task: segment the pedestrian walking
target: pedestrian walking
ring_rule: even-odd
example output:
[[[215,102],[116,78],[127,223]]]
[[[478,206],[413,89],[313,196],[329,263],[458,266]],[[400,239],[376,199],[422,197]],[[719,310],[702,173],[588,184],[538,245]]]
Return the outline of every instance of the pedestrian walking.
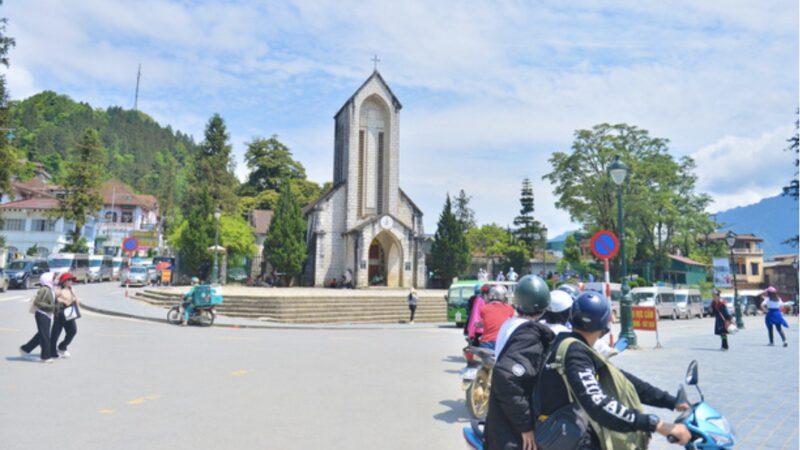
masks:
[[[41,346],[41,361],[45,363],[52,363],[50,343],[50,337],[52,319],[56,306],[56,302],[53,281],[55,274],[48,272],[40,276],[40,287],[32,300],[31,311],[34,315],[37,328],[37,332],[27,343],[20,347],[20,354],[27,357],[37,346]]]
[[[58,288],[56,292],[57,307],[54,316],[54,320],[51,335],[51,341],[50,349],[52,358],[70,358],[68,347],[77,333],[77,329],[76,320],[80,317],[79,308],[80,303],[72,288],[72,284],[76,277],[68,272],[66,272],[58,278]],[[60,343],[58,343],[62,330],[65,331],[65,339]]]
[[[772,285],[761,294],[767,298],[761,304],[761,308],[765,315],[765,324],[768,330],[769,346],[774,346],[773,326],[776,328],[783,341],[783,347],[787,347],[788,343],[784,332],[783,327],[789,328],[788,324],[782,314],[784,303],[781,298],[777,295],[777,291]]]
[[[418,299],[416,290],[412,288],[407,298],[408,302],[408,305],[410,312],[409,324],[413,324],[414,322],[415,312],[417,307],[417,303]]]
[[[712,290],[712,298],[711,309],[715,319],[714,333],[721,337],[721,350],[725,351],[729,350],[728,338],[728,329],[731,324],[732,318],[723,299],[720,296],[720,290],[716,288]]]

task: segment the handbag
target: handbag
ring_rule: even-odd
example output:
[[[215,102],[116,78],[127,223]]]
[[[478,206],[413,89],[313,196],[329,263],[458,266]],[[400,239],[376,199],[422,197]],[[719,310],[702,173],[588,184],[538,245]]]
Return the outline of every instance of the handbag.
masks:
[[[727,332],[728,335],[736,334],[738,331],[738,327],[730,320],[726,320],[725,323],[725,328]]]
[[[81,317],[80,311],[77,305],[74,303],[65,307],[63,311],[64,317],[66,321],[71,321],[77,319]]]
[[[576,402],[572,402],[558,409],[548,416],[544,421],[537,424],[535,428],[535,437],[537,448],[544,450],[571,450],[578,449],[582,442],[583,437],[587,434],[589,426],[588,421]]]

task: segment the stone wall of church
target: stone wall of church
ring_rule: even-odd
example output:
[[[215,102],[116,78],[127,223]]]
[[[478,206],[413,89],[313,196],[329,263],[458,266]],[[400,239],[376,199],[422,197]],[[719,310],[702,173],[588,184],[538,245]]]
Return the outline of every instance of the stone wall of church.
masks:
[[[416,229],[414,221],[414,212],[413,208],[405,199],[401,198],[399,204],[396,217],[402,222],[412,229]],[[396,196],[401,197],[399,193]]]
[[[347,253],[343,235],[346,231],[346,214],[347,202],[346,187],[342,186],[325,201],[316,206],[319,210],[315,212],[316,231],[324,230],[324,233],[316,232],[316,249],[314,286],[323,286],[332,278],[340,280],[346,268],[345,258]]]

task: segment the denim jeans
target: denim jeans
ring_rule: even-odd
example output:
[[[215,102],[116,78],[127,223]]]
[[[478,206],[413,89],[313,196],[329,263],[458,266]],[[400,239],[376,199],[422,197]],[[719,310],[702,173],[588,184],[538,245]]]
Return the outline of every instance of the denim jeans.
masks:
[[[50,334],[51,336],[51,319],[47,315],[37,311],[34,314],[38,332],[25,344],[20,348],[28,353],[32,352],[37,346],[41,346],[41,360],[49,359],[51,356]]]
[[[493,341],[491,342],[481,342],[479,345],[480,348],[485,348],[493,350],[495,350],[495,342]]]

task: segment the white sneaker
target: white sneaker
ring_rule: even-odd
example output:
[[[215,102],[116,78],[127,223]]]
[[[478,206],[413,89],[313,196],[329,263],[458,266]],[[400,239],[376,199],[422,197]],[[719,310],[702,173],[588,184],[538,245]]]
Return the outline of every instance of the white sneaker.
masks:
[[[53,358],[50,358],[42,360],[42,363],[48,364],[52,364],[54,361],[54,359]]]
[[[20,355],[23,357],[31,356],[30,355],[30,353],[22,349],[22,347],[20,347],[19,350]]]
[[[59,349],[58,353],[61,358],[68,358],[72,355],[67,351],[60,351]]]

